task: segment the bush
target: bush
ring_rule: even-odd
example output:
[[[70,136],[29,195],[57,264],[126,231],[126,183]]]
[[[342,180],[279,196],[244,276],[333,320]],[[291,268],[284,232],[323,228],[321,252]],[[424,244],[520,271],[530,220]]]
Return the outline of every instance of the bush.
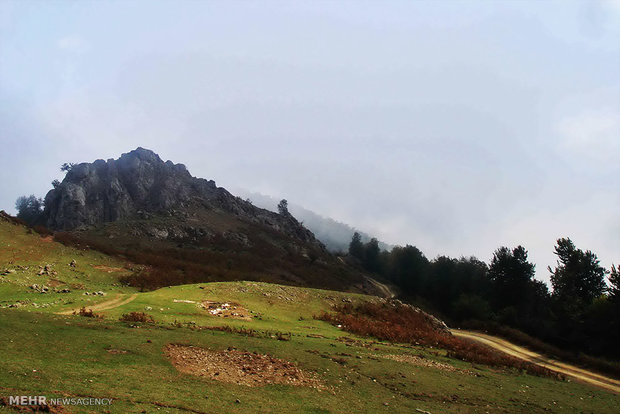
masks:
[[[97,318],[101,318],[101,316],[94,313],[92,309],[87,309],[84,307],[82,307],[79,311],[75,312],[74,310],[73,314],[75,315],[76,314],[80,316],[86,317]]]
[[[358,335],[374,337],[381,340],[419,345],[440,347],[446,349],[449,357],[473,363],[478,363],[490,366],[513,368],[525,371],[533,375],[560,378],[558,374],[537,365],[515,358],[479,344],[453,336],[449,332],[439,329],[430,316],[409,306],[398,304],[385,303],[381,304],[368,302],[355,306],[349,304],[335,307],[336,313],[324,313],[316,318],[337,325],[341,325],[343,329]]]
[[[154,321],[153,317],[143,312],[131,312],[127,314],[123,314],[119,319],[120,321],[129,322],[153,323],[154,323]]]

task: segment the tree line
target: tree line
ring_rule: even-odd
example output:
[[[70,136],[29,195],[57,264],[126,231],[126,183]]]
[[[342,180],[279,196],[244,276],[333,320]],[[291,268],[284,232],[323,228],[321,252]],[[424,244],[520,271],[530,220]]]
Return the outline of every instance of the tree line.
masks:
[[[439,313],[450,322],[457,325],[471,322],[496,323],[512,327],[562,348],[598,355],[617,357],[620,346],[620,271],[614,266],[609,270],[602,267],[596,254],[577,248],[569,238],[559,238],[555,247],[556,267],[549,267],[552,290],[544,283],[535,279],[535,264],[529,261],[527,250],[522,246],[497,248],[489,264],[472,257],[455,259],[442,255],[430,261],[416,246],[395,247],[390,251],[380,250],[376,238],[364,243],[356,232],[350,242],[349,253],[363,268],[380,276],[400,288],[403,298]],[[609,285],[604,279],[609,273]]]

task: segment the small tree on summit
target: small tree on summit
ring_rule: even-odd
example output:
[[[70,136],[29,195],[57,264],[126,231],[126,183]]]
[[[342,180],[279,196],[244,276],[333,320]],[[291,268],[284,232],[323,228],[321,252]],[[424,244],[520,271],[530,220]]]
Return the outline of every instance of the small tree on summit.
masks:
[[[73,163],[65,163],[61,165],[60,170],[63,172],[67,172],[71,171],[71,169],[76,165]]]
[[[282,199],[279,203],[277,207],[280,215],[285,215],[285,216],[290,214],[288,210],[288,203],[286,199]]]

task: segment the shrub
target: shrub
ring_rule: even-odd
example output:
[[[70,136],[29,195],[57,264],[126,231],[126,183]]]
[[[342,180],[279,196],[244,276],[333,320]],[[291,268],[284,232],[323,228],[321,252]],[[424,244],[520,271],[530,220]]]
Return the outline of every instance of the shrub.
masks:
[[[128,322],[154,323],[154,320],[152,316],[147,314],[143,312],[130,312],[130,313],[122,315],[119,320],[121,321]]]
[[[453,336],[449,332],[437,328],[430,316],[411,307],[402,304],[366,302],[355,306],[348,304],[335,307],[335,313],[324,313],[316,318],[337,325],[341,325],[344,330],[363,336],[370,336],[382,340],[419,345],[440,347],[446,349],[449,357],[473,363],[478,363],[490,366],[516,368],[538,376],[545,376],[559,378],[560,376],[552,371],[534,364],[515,358],[479,344]]]
[[[44,226],[40,225],[35,225],[34,227],[33,225],[33,230],[43,237],[49,236],[53,234],[49,229]]]
[[[75,315],[76,314],[80,316],[87,317],[96,318],[94,317],[100,318],[101,316],[94,313],[92,309],[87,309],[84,307],[83,307],[76,312],[74,310],[73,314]]]

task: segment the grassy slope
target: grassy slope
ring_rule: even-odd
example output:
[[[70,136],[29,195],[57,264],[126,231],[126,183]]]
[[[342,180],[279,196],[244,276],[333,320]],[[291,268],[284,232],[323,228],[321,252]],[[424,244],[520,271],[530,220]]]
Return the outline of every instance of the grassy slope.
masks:
[[[0,277],[0,304],[13,303],[18,300],[31,301],[19,308],[0,309],[0,395],[88,396],[114,398],[110,411],[120,413],[145,412],[413,412],[417,409],[433,412],[617,412],[620,397],[584,385],[489,369],[445,358],[443,351],[362,340],[352,346],[336,339],[345,335],[339,329],[310,317],[344,298],[361,299],[359,295],[250,282],[216,283],[178,286],[140,294],[135,300],[120,307],[100,312],[104,319],[56,315],[58,311],[112,298],[118,294],[129,295],[137,292],[129,288],[114,285],[120,272],[108,273],[91,265],[123,268],[127,263],[92,252],[80,252],[26,233],[23,228],[0,222],[0,270],[28,265],[30,269]],[[329,390],[322,390],[276,385],[254,388],[211,381],[178,373],[164,357],[162,349],[167,343],[182,343],[221,349],[230,347],[269,354],[296,362],[301,368],[316,371]],[[72,293],[34,293],[27,286],[48,279],[37,275],[39,265],[53,264],[59,274],[53,278],[73,284],[83,283],[88,291],[102,290],[109,294],[105,297],[84,296],[80,290],[72,289]],[[259,316],[250,321],[234,320],[211,316],[195,304],[174,302],[174,299],[228,301],[239,302]],[[472,375],[397,362],[380,356],[403,353],[419,355],[476,372]],[[260,335],[251,337],[233,333],[173,326],[173,321],[192,322],[204,326],[230,325],[258,330]],[[148,307],[157,324],[131,328],[130,324],[117,321],[120,314],[132,311],[144,311]],[[291,341],[278,341],[268,333],[277,331],[293,333]],[[67,265],[73,258],[79,263],[74,271]],[[109,348],[129,351],[124,354],[108,353]],[[68,412],[89,412],[71,406]],[[52,303],[49,307],[35,307],[32,302],[39,304]],[[346,359],[344,366],[330,358]]]

